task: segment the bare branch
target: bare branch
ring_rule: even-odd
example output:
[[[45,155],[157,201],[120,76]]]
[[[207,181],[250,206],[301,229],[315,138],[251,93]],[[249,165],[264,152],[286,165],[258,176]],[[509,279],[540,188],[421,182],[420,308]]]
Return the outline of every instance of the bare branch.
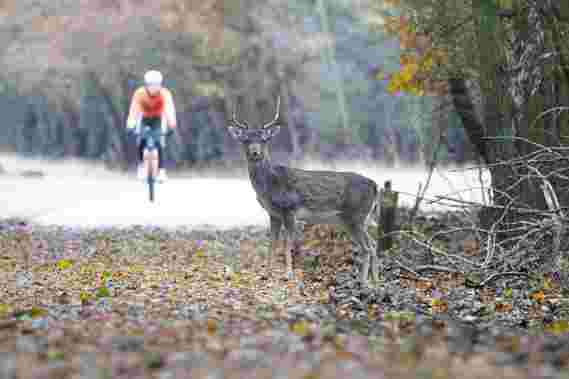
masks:
[[[520,276],[528,278],[530,276],[526,273],[520,272],[503,272],[501,273],[495,273],[491,275],[479,284],[479,287],[482,287],[501,277],[508,276]]]

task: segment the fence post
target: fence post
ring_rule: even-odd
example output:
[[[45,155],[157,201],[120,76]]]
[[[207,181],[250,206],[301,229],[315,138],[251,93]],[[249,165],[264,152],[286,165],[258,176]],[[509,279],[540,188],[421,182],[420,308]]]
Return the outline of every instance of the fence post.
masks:
[[[393,237],[390,233],[394,230],[398,198],[398,192],[391,190],[391,181],[387,180],[384,184],[384,188],[380,190],[380,203],[381,207],[380,216],[380,237],[376,249],[376,253],[378,257],[382,256],[382,252],[391,249],[393,242]]]

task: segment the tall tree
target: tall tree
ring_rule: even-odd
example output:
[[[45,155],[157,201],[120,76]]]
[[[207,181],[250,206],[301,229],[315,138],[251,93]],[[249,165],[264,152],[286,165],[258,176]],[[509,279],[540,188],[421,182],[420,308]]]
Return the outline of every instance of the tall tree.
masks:
[[[536,148],[526,140],[547,144],[557,143],[568,116],[559,111],[567,95],[569,81],[563,64],[569,52],[567,44],[560,36],[566,35],[569,29],[566,5],[553,1],[531,0],[475,0],[471,1],[423,0],[391,0],[386,3],[401,10],[404,16],[388,18],[387,25],[399,34],[402,43],[412,57],[403,63],[400,71],[390,76],[390,87],[394,92],[402,90],[422,95],[426,92],[440,96],[448,93],[467,133],[478,153],[491,170],[495,204],[506,206],[512,198],[516,207],[546,208],[538,180],[524,180],[528,173],[512,164],[503,164],[532,152]],[[562,202],[567,206],[569,198],[565,197]],[[545,111],[549,117],[542,117]]]

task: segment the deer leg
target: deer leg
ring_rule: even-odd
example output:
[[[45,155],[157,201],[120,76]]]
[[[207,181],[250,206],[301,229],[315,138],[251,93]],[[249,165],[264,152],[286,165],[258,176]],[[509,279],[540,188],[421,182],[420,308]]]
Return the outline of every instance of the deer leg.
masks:
[[[374,242],[367,232],[367,227],[365,224],[361,227],[362,231],[363,239],[365,241],[370,259],[371,273],[371,277],[374,281],[378,281],[379,277],[379,267],[378,258],[376,252],[376,247]]]
[[[272,268],[272,262],[274,253],[278,248],[281,242],[280,240],[281,234],[282,225],[283,223],[281,219],[271,215],[270,218],[271,241],[271,245],[269,253],[268,262],[268,270],[270,271]]]
[[[350,231],[353,239],[356,244],[358,244],[364,256],[363,263],[360,274],[360,279],[363,284],[366,284],[368,279],[370,268],[371,250],[369,246],[366,234],[363,225],[357,224],[352,224],[350,225],[346,225]]]
[[[368,245],[370,249],[369,253],[371,257],[371,272],[372,278],[376,283],[379,279],[379,261],[378,257],[376,253],[376,249],[372,240],[369,235],[365,230],[364,233],[368,242]]]
[[[284,224],[286,231],[285,253],[286,263],[287,277],[290,281],[294,279],[294,275],[292,261],[292,252],[295,248],[298,240],[298,236],[294,214],[291,212],[287,212],[284,217]]]

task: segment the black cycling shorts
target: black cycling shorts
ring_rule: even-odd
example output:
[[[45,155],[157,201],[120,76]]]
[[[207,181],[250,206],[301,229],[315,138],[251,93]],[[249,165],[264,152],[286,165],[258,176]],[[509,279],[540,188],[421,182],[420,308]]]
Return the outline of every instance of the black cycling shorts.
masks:
[[[141,127],[149,126],[153,130],[160,129],[161,127],[162,117],[145,117],[147,118],[142,118],[141,123]],[[157,145],[157,148],[159,156],[159,168],[162,169],[163,167],[163,151],[161,142],[161,138],[156,141]],[[138,146],[139,160],[141,163],[143,160],[143,152],[145,144],[144,138],[141,138]]]

